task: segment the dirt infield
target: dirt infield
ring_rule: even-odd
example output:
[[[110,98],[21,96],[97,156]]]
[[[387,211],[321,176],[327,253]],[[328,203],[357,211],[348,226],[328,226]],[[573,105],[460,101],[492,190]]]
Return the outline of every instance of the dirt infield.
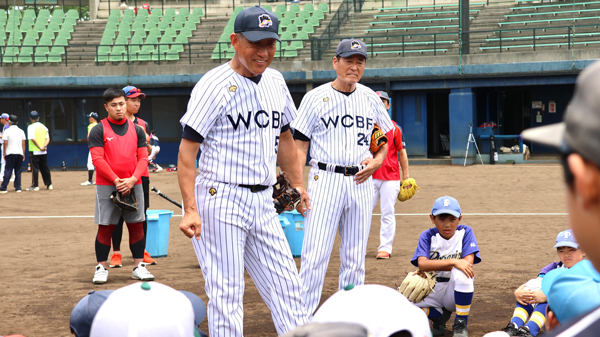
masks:
[[[553,246],[556,234],[567,227],[566,216],[539,213],[565,213],[561,167],[557,165],[469,166],[411,166],[411,174],[423,189],[411,201],[395,204],[398,214],[428,214],[435,198],[448,194],[457,197],[465,214],[462,223],[472,227],[480,245],[482,264],[476,265],[475,293],[469,323],[470,336],[479,336],[505,326],[510,319],[514,305],[513,289],[537,274],[542,267],[557,259]],[[126,248],[128,238],[126,229],[123,236],[124,268],[110,270],[108,283],[99,287],[91,282],[95,265],[94,242],[97,229],[91,217],[67,218],[63,216],[93,216],[95,188],[79,186],[87,177],[87,172],[53,172],[54,191],[47,191],[15,193],[11,183],[8,194],[0,195],[0,325],[0,335],[21,334],[28,336],[69,336],[69,315],[74,306],[89,290],[116,289],[136,281],[131,279],[132,259]],[[392,259],[375,260],[379,240],[379,216],[374,216],[367,252],[366,283],[393,286],[403,278],[404,272],[413,269],[410,263],[420,233],[432,225],[426,215],[398,215],[397,232]],[[169,256],[158,260],[158,265],[149,267],[157,281],[181,290],[187,290],[197,294],[206,302],[201,271],[189,240],[178,230],[179,216],[171,219]],[[247,275],[245,301],[245,334],[249,336],[276,336],[269,311]],[[150,176],[151,184],[176,200],[180,199],[176,173],[164,171]],[[335,245],[326,278],[322,301],[336,292],[339,267],[339,239]],[[152,193],[150,209],[168,209],[180,214],[176,206]],[[24,173],[23,188],[28,187],[32,175]],[[534,215],[500,215],[496,213],[538,213]],[[44,216],[40,218],[13,219],[15,216]],[[206,319],[201,326],[207,332]]]

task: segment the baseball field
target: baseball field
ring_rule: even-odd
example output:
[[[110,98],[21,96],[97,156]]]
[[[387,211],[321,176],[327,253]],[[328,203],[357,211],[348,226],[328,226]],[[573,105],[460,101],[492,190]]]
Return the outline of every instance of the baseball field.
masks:
[[[396,204],[397,230],[392,257],[388,260],[375,260],[379,240],[379,207],[374,210],[367,254],[366,283],[393,287],[401,282],[406,272],[414,269],[410,263],[420,233],[431,226],[428,214],[435,199],[440,196],[450,195],[458,199],[462,207],[463,223],[473,228],[481,250],[482,262],[475,266],[475,293],[469,321],[470,336],[481,336],[487,332],[500,329],[509,322],[515,302],[513,292],[519,285],[534,277],[543,266],[558,260],[553,245],[558,232],[568,227],[564,199],[564,187],[560,165],[526,165],[444,166],[410,166],[410,172],[422,189],[412,200]],[[130,278],[133,262],[128,247],[128,233],[124,230],[123,245],[123,268],[109,270],[108,284],[100,285],[91,284],[95,265],[94,242],[97,226],[93,223],[95,188],[79,186],[88,177],[85,171],[52,171],[54,190],[16,193],[11,183],[6,194],[0,196],[0,335],[21,334],[25,336],[69,336],[69,316],[76,303],[91,290],[114,289],[136,282]],[[180,217],[174,216],[170,223],[169,257],[157,259],[157,266],[148,266],[158,281],[179,290],[187,290],[197,294],[206,302],[202,275],[190,241],[178,229]],[[246,275],[246,290],[244,304],[246,336],[276,336],[269,311],[250,278]],[[163,172],[150,175],[150,184],[176,200],[180,200],[176,172]],[[339,267],[339,237],[327,273],[322,302],[336,291]],[[178,215],[180,209],[153,193],[150,198],[150,208],[172,210]],[[23,190],[29,186],[31,174],[23,173]],[[200,325],[204,331],[208,330],[206,320]],[[300,258],[295,259],[300,267]]]

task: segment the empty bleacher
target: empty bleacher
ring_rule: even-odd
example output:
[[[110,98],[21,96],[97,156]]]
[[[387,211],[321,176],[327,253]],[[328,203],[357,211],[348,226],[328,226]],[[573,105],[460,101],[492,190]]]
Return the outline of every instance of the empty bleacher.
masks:
[[[0,8],[0,45],[2,52],[1,63],[19,63],[23,64],[38,63],[57,63],[62,62],[66,47],[79,17],[77,10],[70,10],[66,13],[59,9],[55,9],[51,15],[48,9],[41,9],[37,15],[33,9],[22,11],[13,8],[7,16],[6,10]]]
[[[534,50],[568,49],[600,46],[600,34],[598,30],[600,23],[600,1],[577,1],[554,3],[533,3],[528,0],[518,0],[504,16],[504,20],[498,24],[499,27],[489,32],[481,39],[472,40],[481,52],[529,51]]]
[[[330,9],[327,3],[321,3],[316,6],[309,4],[304,5],[302,10],[298,4],[283,5],[277,5],[273,11],[272,6],[267,5],[262,7],[276,14],[280,21],[279,32],[282,43],[277,45],[276,57],[281,58],[293,58],[303,54],[305,57],[310,56],[310,51],[304,49],[305,45],[309,39],[321,25],[322,20],[324,20]],[[235,8],[228,22],[219,38],[219,42],[215,46],[211,59],[216,60],[230,59],[235,52],[230,43],[230,36],[233,31],[234,24],[236,16],[245,8],[240,6]]]

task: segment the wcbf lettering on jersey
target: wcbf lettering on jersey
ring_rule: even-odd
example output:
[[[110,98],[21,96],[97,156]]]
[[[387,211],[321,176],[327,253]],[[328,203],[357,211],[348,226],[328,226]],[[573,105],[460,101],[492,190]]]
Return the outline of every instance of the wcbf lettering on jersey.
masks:
[[[195,86],[188,104],[188,110],[181,120],[182,125],[188,125],[205,138],[201,146],[201,155],[199,161],[199,178],[228,183],[255,185],[273,185],[276,181],[275,171],[280,132],[282,127],[289,124],[296,116],[296,109],[283,77],[279,72],[268,68],[257,83],[234,72],[227,63],[208,72]]]

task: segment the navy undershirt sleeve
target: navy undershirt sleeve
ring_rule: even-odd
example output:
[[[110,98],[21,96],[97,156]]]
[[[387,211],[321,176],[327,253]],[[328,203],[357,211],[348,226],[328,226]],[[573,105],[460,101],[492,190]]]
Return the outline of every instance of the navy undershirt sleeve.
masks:
[[[202,143],[204,141],[204,137],[203,137],[195,130],[186,124],[183,131],[182,138],[184,138],[198,143]]]
[[[298,130],[294,130],[294,139],[303,141],[308,142],[310,141],[310,138],[305,135],[299,131]]]

